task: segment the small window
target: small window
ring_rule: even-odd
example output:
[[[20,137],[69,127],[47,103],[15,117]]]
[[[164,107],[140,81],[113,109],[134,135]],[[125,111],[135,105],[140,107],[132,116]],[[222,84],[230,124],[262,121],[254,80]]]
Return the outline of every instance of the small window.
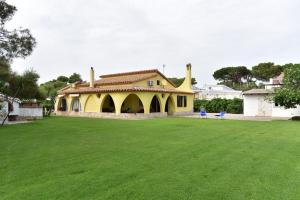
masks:
[[[148,86],[153,86],[154,85],[153,80],[149,80],[148,82]]]
[[[160,85],[160,80],[157,80],[157,85]]]
[[[187,96],[177,96],[177,107],[187,107]]]

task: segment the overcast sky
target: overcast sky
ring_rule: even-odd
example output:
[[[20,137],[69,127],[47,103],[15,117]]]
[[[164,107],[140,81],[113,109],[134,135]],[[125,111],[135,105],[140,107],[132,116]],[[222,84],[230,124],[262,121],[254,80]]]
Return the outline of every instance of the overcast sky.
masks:
[[[68,75],[78,71],[86,81],[89,75],[89,67],[94,66],[96,75],[120,72],[156,68],[162,71],[162,65],[166,65],[165,74],[169,77],[181,77],[185,75],[185,63],[192,63],[193,75],[197,80],[200,86],[206,83],[215,83],[211,73],[221,67],[242,65],[250,67],[260,62],[271,61],[280,64],[291,62],[299,62],[300,50],[300,0],[156,0],[32,0],[6,0],[18,8],[18,11],[8,27],[21,27],[29,28],[36,39],[38,43],[32,55],[24,60],[19,59],[14,61],[13,69],[20,72],[32,67],[41,75],[40,83],[57,77],[59,75]]]

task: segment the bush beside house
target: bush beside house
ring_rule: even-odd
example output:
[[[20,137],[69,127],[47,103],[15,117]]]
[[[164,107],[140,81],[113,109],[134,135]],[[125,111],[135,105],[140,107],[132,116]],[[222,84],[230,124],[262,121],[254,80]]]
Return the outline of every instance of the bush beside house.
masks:
[[[243,100],[235,98],[236,99],[228,99],[214,98],[216,99],[208,100],[195,100],[194,103],[194,112],[199,112],[202,108],[206,110],[206,112],[213,113],[223,112],[235,114],[242,114],[243,112]]]

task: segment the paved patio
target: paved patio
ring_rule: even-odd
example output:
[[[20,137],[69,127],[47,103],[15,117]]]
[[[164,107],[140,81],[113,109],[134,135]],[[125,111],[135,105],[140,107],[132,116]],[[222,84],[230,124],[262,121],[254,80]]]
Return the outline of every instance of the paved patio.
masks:
[[[260,116],[254,117],[247,117],[242,114],[227,114],[226,112],[224,119],[235,120],[247,120],[260,121],[264,121],[281,120],[288,120],[291,118],[281,117],[258,117]],[[219,119],[214,115],[220,114],[218,113],[207,113],[207,118],[212,119]],[[187,116],[184,117],[198,118],[201,118],[199,114],[200,113],[193,113],[193,115]]]

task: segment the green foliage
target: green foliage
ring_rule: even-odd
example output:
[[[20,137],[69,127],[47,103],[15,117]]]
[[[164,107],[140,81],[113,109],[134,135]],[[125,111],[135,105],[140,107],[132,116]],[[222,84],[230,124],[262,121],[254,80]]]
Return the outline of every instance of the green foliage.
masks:
[[[222,68],[214,72],[213,76],[216,80],[220,81],[219,84],[222,84],[232,88],[236,90],[247,90],[252,89],[257,87],[257,86],[254,81],[252,81],[252,71],[243,66],[239,66],[237,67],[228,67]]]
[[[44,110],[43,116],[45,117],[49,117],[51,114],[54,108],[54,105],[55,103],[53,99],[46,99],[41,101],[41,105],[42,105],[44,109],[43,112]]]
[[[195,112],[199,112],[201,109],[205,109],[206,111],[207,112],[212,113],[225,112],[235,114],[242,114],[243,112],[243,100],[237,98],[232,100],[228,99],[214,98],[216,99],[208,100],[194,100],[194,110]]]
[[[229,82],[230,83],[233,85],[235,83],[242,83],[243,78],[244,79],[247,80],[251,78],[251,71],[244,66],[240,66],[236,67],[228,67],[222,68],[214,72],[213,76],[215,79],[225,83]]]
[[[178,78],[174,77],[172,78],[167,78],[177,87],[178,87],[184,82],[185,78]],[[191,83],[192,85],[196,85],[197,83],[196,79],[194,78],[192,78]]]
[[[266,63],[261,63],[257,65],[252,67],[252,73],[254,77],[258,80],[265,81],[269,81],[269,79],[279,75],[283,70],[281,66],[279,65],[275,65],[274,63],[270,62]]]
[[[57,76],[57,81],[64,82],[64,83],[68,83],[69,82],[69,78],[65,76],[59,76],[58,78]]]
[[[66,86],[68,84],[55,79],[50,81],[49,81],[40,85],[39,89],[41,93],[45,100],[47,98],[51,99],[55,99],[55,98],[57,95],[57,91],[62,88]]]
[[[36,44],[35,38],[33,37],[28,29],[15,29],[10,31],[5,28],[5,23],[9,21],[13,16],[17,10],[16,7],[9,4],[4,1],[0,1],[0,22],[1,20],[0,29],[0,58],[6,60],[6,61],[10,61],[15,58],[20,58],[18,57],[24,58],[31,54]]]
[[[11,70],[10,64],[6,61],[2,59],[0,59],[0,81],[6,82],[10,79],[9,78]]]
[[[294,108],[298,105],[300,105],[300,64],[297,64],[293,65],[289,65],[289,67],[286,67],[284,71],[285,76],[284,77],[284,87],[277,90],[276,89],[276,94],[274,98],[274,101],[281,106],[283,106],[286,108]]]
[[[82,81],[81,76],[81,75],[77,73],[73,73],[69,78],[69,83],[74,83],[78,81]]]
[[[62,82],[60,77],[62,77],[63,76],[59,76],[58,78],[47,82],[40,85],[39,90],[42,95],[43,99],[42,104],[46,110],[47,111],[46,116],[49,116],[53,110],[54,109],[55,99],[56,95],[57,97],[57,91],[66,86],[67,84],[66,82]],[[60,80],[58,80],[59,78]]]
[[[35,71],[31,69],[32,70],[27,70],[21,75],[21,79],[22,83],[21,89],[18,95],[20,98],[25,99],[34,99],[39,97],[38,82],[39,76]]]

